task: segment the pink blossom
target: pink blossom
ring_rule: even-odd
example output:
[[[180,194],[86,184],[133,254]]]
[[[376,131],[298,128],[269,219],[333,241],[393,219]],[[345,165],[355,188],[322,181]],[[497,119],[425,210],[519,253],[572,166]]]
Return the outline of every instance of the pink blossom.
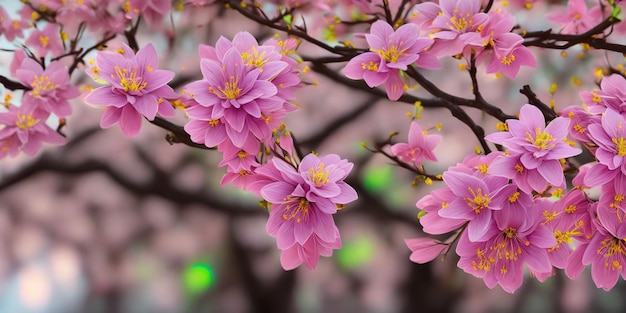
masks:
[[[0,36],[4,35],[6,39],[10,42],[14,41],[16,37],[23,38],[23,30],[29,27],[29,23],[22,19],[12,19],[3,7],[0,7]]]
[[[336,155],[329,155],[321,157],[309,154],[302,161],[297,169],[292,165],[282,160],[275,158],[256,170],[257,174],[264,177],[259,179],[265,183],[260,189],[260,193],[267,202],[272,206],[266,228],[269,234],[277,238],[277,246],[286,255],[293,259],[294,248],[316,251],[318,247],[332,247],[340,245],[339,234],[334,223],[332,216],[337,210],[337,205],[344,205],[357,199],[357,195],[353,188],[344,182],[352,167],[352,163],[341,159]],[[314,267],[320,253],[302,261],[310,267]]]
[[[32,49],[34,49],[36,54],[40,57],[44,57],[50,52],[53,56],[57,56],[61,54],[65,51],[61,38],[59,26],[57,24],[49,23],[41,30],[37,29],[33,30],[27,39],[26,38],[25,45]]]
[[[39,109],[31,102],[24,102],[20,107],[10,106],[8,112],[0,113],[0,143],[0,159],[8,155],[12,157],[17,155],[20,150],[30,156],[34,156],[39,150],[43,143],[49,143],[55,145],[60,145],[65,143],[65,138],[48,126],[46,123],[49,113]]]
[[[264,67],[262,72],[259,68],[246,65],[239,50],[235,46],[227,49],[221,60],[206,58],[201,58],[201,69],[204,79],[187,85],[186,89],[202,107],[211,108],[211,120],[221,120],[225,125],[228,138],[237,146],[241,146],[251,132],[259,140],[266,140],[272,132],[269,126],[263,122],[267,113],[283,109],[284,100],[276,96],[277,92],[276,86],[267,79],[279,73],[288,65],[284,62],[277,61]],[[219,48],[215,50],[205,50],[217,58],[221,53]]]
[[[22,61],[19,67],[16,71],[16,75],[22,84],[32,89],[24,93],[24,101],[31,102],[41,109],[47,112],[53,113],[59,117],[68,117],[71,113],[71,108],[68,100],[79,96],[81,94],[76,87],[70,84],[67,68],[58,61],[51,62],[44,70],[40,64],[31,59],[27,58]]]
[[[552,21],[562,26],[561,33],[566,34],[580,34],[584,33],[600,23],[603,17],[600,6],[598,4],[589,10],[584,0],[569,0],[567,3],[567,10],[564,12],[553,13],[548,15],[548,18]]]
[[[546,182],[559,187],[564,181],[563,171],[559,160],[579,154],[581,150],[571,146],[565,141],[569,127],[569,119],[558,117],[551,121],[546,128],[545,123],[545,118],[539,109],[527,103],[520,110],[519,120],[511,119],[507,120],[509,131],[490,134],[485,139],[506,147],[511,156],[518,156],[522,166],[522,173],[524,169],[536,170]],[[494,176],[499,174],[492,170]]]
[[[507,199],[499,192],[502,187],[501,179],[492,177],[488,177],[481,179],[464,173],[451,171],[445,171],[442,178],[453,194],[457,197],[452,201],[443,209],[438,211],[439,215],[444,218],[456,219],[469,221],[468,228],[468,236],[471,241],[483,241],[492,222],[492,211],[501,209],[501,205]]]
[[[584,184],[590,186],[597,186],[608,182],[619,174],[626,175],[626,129],[624,126],[626,122],[623,116],[611,109],[607,109],[602,116],[601,124],[594,123],[588,126],[590,136],[594,143],[598,146],[595,152],[595,156],[598,161],[598,163],[591,167],[585,177]]]
[[[437,159],[433,152],[433,150],[440,141],[441,137],[437,135],[431,135],[424,133],[417,122],[411,122],[408,138],[408,143],[399,143],[395,144],[390,147],[392,153],[397,156],[402,161],[413,165],[419,167],[425,159],[433,161],[437,161]]]
[[[100,123],[101,127],[107,128],[119,122],[122,131],[128,136],[136,136],[141,128],[142,116],[152,121],[158,113],[163,116],[172,116],[174,112],[172,107],[167,100],[179,98],[177,94],[166,84],[173,78],[174,73],[170,71],[157,69],[158,65],[158,58],[156,50],[153,45],[149,44],[138,51],[136,55],[129,46],[124,45],[123,54],[108,52],[99,52],[96,57],[96,63],[99,70],[99,77],[110,83],[110,85],[99,87],[86,96],[85,101],[94,105],[100,105],[106,107]]]
[[[415,36],[419,31],[419,27],[414,24],[407,24],[400,26],[395,32],[392,26],[380,20],[371,25],[371,33],[365,36],[371,51],[359,55],[350,60],[343,70],[344,74],[351,79],[362,79],[372,88],[384,84],[389,99],[398,100],[404,91],[404,83],[400,76],[400,71],[405,71],[410,64],[415,64],[420,67],[427,68],[436,68],[440,67],[439,61],[425,50],[432,45],[434,40]]]
[[[457,265],[466,272],[483,279],[486,285],[491,288],[498,284],[506,291],[511,293],[521,286],[523,279],[523,271],[525,263],[535,272],[542,273],[551,272],[551,266],[546,249],[552,247],[556,244],[556,240],[548,228],[538,223],[542,214],[537,208],[531,206],[525,210],[505,209],[494,212],[494,220],[486,231],[485,242],[472,242],[468,236],[469,232],[464,232],[457,245],[456,252],[461,257]]]
[[[597,287],[605,290],[609,290],[613,288],[617,282],[619,276],[626,277],[626,224],[624,224],[626,217],[626,213],[621,209],[613,207],[597,205],[598,226],[596,231],[586,247],[582,256],[582,264],[587,265],[591,264],[591,272],[592,278]]]
[[[433,30],[433,37],[437,41],[433,49],[440,51],[439,55],[455,55],[461,53],[466,46],[471,45],[479,47],[483,47],[481,35],[478,31],[480,26],[488,20],[487,14],[480,12],[482,0],[440,0],[439,5],[440,12],[433,20],[430,29]],[[429,8],[427,14],[433,9]]]

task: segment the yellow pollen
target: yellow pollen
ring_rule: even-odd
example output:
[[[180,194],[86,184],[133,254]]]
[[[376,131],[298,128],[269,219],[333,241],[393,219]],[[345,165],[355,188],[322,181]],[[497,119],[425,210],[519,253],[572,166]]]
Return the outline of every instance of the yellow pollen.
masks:
[[[227,99],[232,100],[238,98],[242,90],[242,89],[238,87],[238,80],[234,76],[230,76],[229,81],[224,83],[224,87],[218,87],[219,92],[224,95]],[[216,91],[211,87],[208,89],[217,95],[218,95],[217,91]]]
[[[130,71],[126,68],[122,68],[118,66],[115,66],[115,72],[120,82],[119,83],[126,92],[131,91],[140,91],[144,89],[147,85],[147,83],[142,81],[141,77],[138,77],[136,67],[133,67],[132,71]],[[112,78],[115,78],[112,73]]]
[[[237,156],[241,159],[245,159],[248,155],[248,153],[246,151],[240,150],[237,155],[239,155]]]
[[[481,173],[482,174],[487,174],[489,165],[487,164],[481,164],[477,166],[477,167]]]
[[[511,65],[515,60],[515,55],[511,54],[507,56],[503,56],[500,61],[504,64],[507,65]]]
[[[571,214],[575,212],[577,208],[575,205],[571,204],[569,205],[564,209],[565,213]]]
[[[16,126],[21,129],[24,130],[31,127],[35,125],[39,120],[35,119],[30,115],[21,115],[19,112],[17,115],[18,120],[16,122]]]
[[[448,27],[456,29],[458,31],[462,31],[464,30],[473,24],[470,14],[466,14],[466,16],[464,17],[460,17],[454,16],[450,18],[450,22],[453,24],[447,23]]]
[[[576,124],[573,126],[574,130],[575,130],[579,133],[583,134],[585,133],[585,129],[579,124]]]
[[[602,240],[599,247],[596,252],[599,255],[601,255],[605,258],[605,262],[604,266],[608,268],[610,265],[610,270],[613,271],[617,270],[621,272],[623,266],[620,261],[622,259],[626,256],[626,245],[624,240],[613,237]]]
[[[489,196],[485,194],[483,194],[481,188],[474,189],[470,187],[468,187],[469,192],[471,193],[473,198],[464,198],[468,206],[472,207],[475,213],[478,214],[484,209],[488,208],[491,200]]]
[[[46,48],[49,42],[49,38],[48,36],[44,36],[40,35],[39,38],[38,38],[44,48]]]
[[[53,84],[50,80],[48,76],[42,76],[34,75],[33,81],[31,82],[32,90],[32,95],[37,98],[40,98],[42,90],[43,91],[45,91],[55,89],[57,86]]]
[[[551,212],[547,211],[549,210],[544,210],[543,213],[545,220],[546,221],[542,224],[548,223],[552,221],[557,217],[559,213],[555,211]]]
[[[264,64],[268,62],[268,59],[265,59],[266,55],[266,51],[259,53],[256,46],[253,46],[251,52],[245,52],[241,53],[242,59],[245,65],[249,66],[253,66],[259,68],[261,68]]]
[[[329,181],[329,176],[330,172],[328,170],[324,171],[324,164],[320,163],[317,168],[310,168],[308,171],[308,178],[309,178],[311,182],[313,182],[316,187],[320,187],[328,183]]]
[[[211,127],[215,127],[219,125],[220,124],[220,120],[218,119],[214,119],[216,120],[209,120],[208,122]]]
[[[374,49],[370,50],[378,54],[385,59],[385,61],[393,63],[397,62],[399,58],[405,54],[406,50],[408,50],[408,47],[403,49],[399,49],[399,47],[395,45],[391,45],[389,48],[385,49],[386,48],[380,49]],[[403,42],[399,42],[399,46],[403,46]]]
[[[379,68],[377,63],[373,62],[374,61],[369,61],[369,64],[367,64],[364,62],[363,61],[361,65],[362,69],[370,71],[378,71]]]
[[[600,96],[598,96],[598,94],[594,91],[593,93],[592,91],[593,98],[592,96],[592,101],[595,103],[600,103],[602,100]]]
[[[514,238],[517,236],[517,230],[511,227],[508,227],[502,231],[503,235],[507,238],[509,239]]]
[[[309,201],[305,198],[299,198],[297,205],[296,205],[294,209],[293,203],[286,204],[285,210],[282,215],[282,219],[289,220],[296,218],[296,222],[300,223],[304,217],[305,220],[308,216],[309,205]],[[285,201],[294,202],[294,198],[290,197],[290,198],[285,199]]]
[[[522,173],[524,172],[524,169],[522,165],[518,164],[517,163],[514,167],[517,172],[521,174]]]
[[[520,193],[519,191],[515,191],[512,195],[508,197],[508,200],[510,203],[514,203],[518,201]]]
[[[552,136],[548,133],[544,132],[539,128],[538,127],[535,131],[535,135],[533,139],[533,137],[530,133],[526,132],[527,138],[526,136],[526,141],[531,143],[535,146],[540,150],[545,150],[553,148],[556,144],[553,142],[555,141]]]
[[[622,157],[626,156],[626,139],[622,137],[618,137],[620,138],[613,138],[611,139],[612,141],[616,146],[616,151],[618,155]]]

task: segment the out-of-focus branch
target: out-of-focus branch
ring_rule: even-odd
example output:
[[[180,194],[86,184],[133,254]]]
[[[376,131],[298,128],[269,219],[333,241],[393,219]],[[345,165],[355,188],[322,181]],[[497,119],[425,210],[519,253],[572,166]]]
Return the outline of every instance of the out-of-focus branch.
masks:
[[[577,35],[552,33],[552,30],[532,32],[525,33],[523,36],[526,40],[524,43],[525,46],[533,46],[551,49],[564,50],[569,48],[578,44],[587,44],[591,47],[602,50],[619,52],[623,54],[626,53],[626,45],[611,43],[607,42],[605,38],[598,38],[596,36],[616,23],[620,21],[612,16],[607,18],[593,28],[582,34]]]
[[[97,172],[103,173],[110,179],[119,185],[125,190],[139,196],[155,196],[182,205],[200,204],[208,208],[230,216],[266,214],[263,210],[241,205],[235,202],[224,200],[224,196],[215,194],[209,190],[203,190],[194,192],[178,187],[170,180],[152,180],[144,182],[137,182],[103,162],[93,159],[88,159],[81,162],[74,162],[44,154],[35,161],[16,172],[6,176],[0,181],[0,192],[4,192],[11,187],[32,178],[41,173],[51,172],[69,176],[79,176]]]
[[[326,126],[316,133],[298,142],[300,145],[310,147],[312,151],[339,129],[356,120],[371,109],[379,99],[378,97],[371,97],[362,104],[338,117],[325,125]]]

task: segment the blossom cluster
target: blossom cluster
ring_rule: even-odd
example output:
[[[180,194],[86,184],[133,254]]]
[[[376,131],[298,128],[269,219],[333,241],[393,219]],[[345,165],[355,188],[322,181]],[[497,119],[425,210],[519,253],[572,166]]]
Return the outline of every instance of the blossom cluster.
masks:
[[[12,103],[13,93],[6,93],[4,97],[4,106],[8,111],[0,113],[0,158],[7,156],[15,156],[21,151],[30,156],[34,156],[44,143],[59,145],[65,143],[65,138],[49,126],[46,122],[53,115],[59,118],[65,118],[71,114],[71,108],[68,101],[78,96],[79,92],[76,87],[70,84],[67,68],[60,62],[56,61],[52,62],[44,69],[41,64],[34,60],[26,57],[22,50],[16,50],[10,68],[10,72],[25,88],[21,97],[21,105],[17,106]]]
[[[170,0],[26,0],[15,17],[0,6],[0,34],[16,47],[7,77],[1,76],[5,88],[18,91],[21,104],[16,106],[12,93],[6,93],[0,119],[0,159],[23,152],[33,157],[44,143],[57,145],[66,142],[60,130],[72,112],[70,101],[81,94],[69,76],[78,71],[103,84],[85,94],[84,102],[103,109],[100,125],[103,129],[117,124],[128,138],[138,135],[145,120],[173,117],[178,109],[183,109],[188,120],[179,132],[188,135],[187,144],[218,150],[225,173],[220,184],[231,184],[262,198],[269,215],[265,230],[276,240],[283,268],[290,270],[302,265],[315,269],[320,256],[329,256],[341,246],[341,236],[332,216],[359,196],[347,181],[354,164],[336,155],[300,154],[283,119],[298,108],[295,92],[303,86],[303,57],[298,56],[299,38],[271,39],[261,43],[249,32],[238,32],[231,40],[221,36],[213,45],[198,45],[200,79],[183,84],[182,90],[172,87],[176,72],[159,68],[158,43],[140,46],[136,37],[141,22],[145,20],[149,29],[172,35],[159,23],[179,10],[219,4],[231,9],[233,3],[214,0],[179,0],[175,9]],[[626,211],[626,83],[623,73],[603,77],[599,89],[580,93],[584,106],[570,106],[548,120],[543,116],[549,108],[536,103],[522,106],[517,118],[506,119],[501,131],[482,137],[500,150],[483,155],[471,155],[439,175],[428,175],[422,163],[437,160],[434,150],[441,140],[412,120],[406,142],[389,143],[389,159],[429,179],[441,179],[445,185],[417,201],[421,224],[428,235],[452,235],[443,241],[426,238],[406,239],[412,262],[426,263],[456,247],[459,268],[484,280],[488,287],[500,286],[511,293],[522,285],[525,268],[542,281],[561,269],[573,279],[589,264],[594,284],[606,290],[614,287],[620,275],[626,279],[626,233],[622,224]],[[346,62],[340,71],[349,79],[362,80],[371,88],[383,86],[389,100],[400,100],[413,87],[424,84],[439,105],[458,108],[465,106],[482,109],[488,107],[473,80],[474,100],[444,95],[421,78],[421,71],[441,69],[445,59],[455,58],[474,71],[483,65],[486,74],[500,74],[516,79],[522,66],[535,67],[536,62],[510,9],[542,5],[536,0],[494,1],[470,0],[409,1],[393,0],[344,0],[331,4],[324,0],[263,1],[242,2],[236,8],[280,29],[299,35],[320,48],[340,55],[336,57],[306,57],[320,64]],[[624,33],[626,26],[616,18],[624,2],[596,1],[590,8],[584,0],[573,0],[546,18],[558,27],[559,42],[595,30],[586,36],[611,48],[620,45],[604,41],[606,34],[593,29],[603,22],[611,23],[611,31]],[[360,48],[345,39],[356,24],[369,28],[368,33],[353,34],[355,39],[365,39]],[[569,160],[582,153],[581,147],[590,152],[596,161],[578,166]],[[311,22],[310,28],[293,24],[298,13]],[[266,8],[277,8],[277,17],[272,17]],[[126,43],[114,41],[117,36],[126,38]],[[96,51],[94,60],[87,59],[90,52]],[[58,119],[59,129],[49,126]],[[602,191],[594,199],[593,188]]]

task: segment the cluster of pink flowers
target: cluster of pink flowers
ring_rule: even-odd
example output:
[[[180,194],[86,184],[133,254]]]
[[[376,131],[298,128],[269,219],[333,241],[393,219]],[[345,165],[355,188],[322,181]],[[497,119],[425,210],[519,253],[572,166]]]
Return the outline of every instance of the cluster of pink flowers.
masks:
[[[307,154],[297,166],[278,158],[274,158],[256,170],[254,182],[249,186],[249,190],[261,196],[271,205],[270,214],[266,227],[268,233],[277,238],[277,247],[282,250],[281,261],[283,268],[288,270],[295,268],[303,263],[311,269],[315,268],[320,255],[325,256],[331,256],[333,250],[341,247],[340,233],[334,223],[332,215],[345,205],[357,199],[356,191],[344,181],[354,165],[334,154],[319,157],[313,154]]]
[[[288,112],[295,110],[293,90],[301,85],[295,61],[283,54],[274,41],[260,46],[254,37],[247,32],[237,33],[232,42],[222,36],[213,47],[204,45],[200,47],[201,68],[203,79],[189,84],[185,88],[186,93],[192,98],[191,105],[187,110],[190,120],[185,126],[185,130],[190,134],[192,140],[210,147],[216,147],[224,156],[220,166],[226,166],[228,172],[223,182],[232,182],[245,189],[246,177],[252,174],[259,164],[256,160],[261,150],[261,144],[274,149],[275,144],[274,135]],[[287,150],[290,146],[288,140],[282,140]]]
[[[95,66],[97,77],[109,83],[109,85],[98,87],[85,97],[85,101],[94,105],[101,106],[105,108],[100,124],[101,128],[107,128],[119,122],[121,128],[124,134],[131,137],[138,134],[142,124],[142,116],[153,121],[157,113],[165,117],[173,116],[174,111],[169,101],[179,97],[168,84],[174,76],[174,72],[158,69],[158,55],[153,45],[149,44],[141,49],[135,54],[131,48],[126,45],[116,52],[99,52],[96,57]]]
[[[487,63],[486,73],[501,73],[511,78],[515,78],[521,66],[529,66],[534,67],[536,63],[534,58],[528,49],[522,45],[524,39],[519,35],[511,32],[515,24],[515,18],[503,9],[497,10],[491,10],[487,13],[482,12],[482,0],[441,0],[438,4],[431,2],[426,2],[419,4],[415,7],[418,13],[415,22],[420,24],[435,41],[431,50],[438,57],[453,55],[463,55],[468,62],[473,54],[477,64]]]
[[[16,77],[18,81],[26,87],[21,98],[21,106],[16,106],[11,103],[12,94],[6,94],[4,106],[8,111],[0,114],[0,158],[7,156],[16,156],[21,150],[30,156],[36,155],[43,143],[59,145],[65,142],[64,138],[46,123],[53,113],[58,118],[65,118],[71,114],[71,108],[68,101],[79,96],[79,92],[77,88],[70,84],[67,68],[58,61],[52,62],[44,69],[40,63],[26,56],[22,50],[16,50],[10,69],[10,74]]]
[[[610,75],[602,80],[599,90],[587,91],[580,94],[585,106],[570,106],[546,126],[542,113],[534,106],[526,105],[521,108],[519,119],[506,121],[507,131],[487,135],[486,139],[506,147],[506,152],[493,152],[489,155],[469,157],[442,174],[446,187],[434,191],[417,202],[417,207],[424,211],[420,219],[426,233],[437,235],[456,232],[455,237],[443,242],[425,238],[407,240],[407,246],[413,251],[411,260],[421,263],[427,262],[446,252],[454,241],[458,240],[456,251],[460,258],[458,266],[468,273],[482,278],[489,287],[500,285],[505,291],[514,292],[522,283],[525,264],[538,279],[543,280],[554,274],[554,269],[563,269],[570,278],[575,279],[587,265],[591,266],[592,278],[597,287],[609,290],[614,287],[619,277],[626,275],[626,235],[623,225],[626,214],[626,95],[626,79],[620,75]],[[566,136],[568,132],[592,152],[597,161],[582,166],[572,181],[574,187],[567,192],[563,173],[564,160],[581,152]],[[596,186],[602,191],[597,199],[590,198],[585,191]]]
[[[373,23],[370,29],[371,33],[365,35],[370,51],[360,54],[349,61],[343,70],[344,74],[351,79],[363,79],[371,87],[384,85],[388,98],[392,100],[398,100],[405,90],[406,85],[401,76],[401,71],[407,70],[408,66],[414,64],[420,67],[433,69],[440,67],[439,61],[426,50],[434,43],[432,39],[416,37],[420,30],[416,24],[405,24],[395,30],[386,22],[380,20]]]

